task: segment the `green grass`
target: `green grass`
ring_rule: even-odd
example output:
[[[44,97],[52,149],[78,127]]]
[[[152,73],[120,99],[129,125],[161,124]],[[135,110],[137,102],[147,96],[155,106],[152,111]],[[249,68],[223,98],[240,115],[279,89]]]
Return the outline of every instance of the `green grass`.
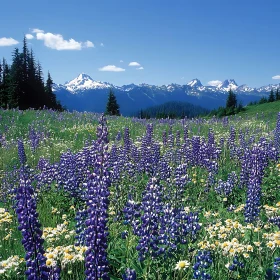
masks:
[[[149,256],[143,261],[139,261],[137,247],[140,238],[134,234],[131,225],[124,223],[123,211],[128,199],[128,194],[133,193],[135,202],[141,202],[146,186],[152,175],[142,172],[133,177],[122,163],[117,164],[123,170],[119,181],[114,181],[110,187],[110,203],[108,211],[108,256],[111,279],[120,279],[127,268],[136,269],[137,279],[146,280],[163,279],[186,280],[192,279],[192,267],[195,263],[195,256],[199,250],[211,250],[213,263],[206,271],[215,279],[231,280],[236,279],[265,279],[266,271],[273,267],[274,258],[280,255],[280,244],[271,249],[269,243],[274,238],[280,238],[279,228],[268,222],[270,215],[269,211],[274,211],[272,215],[280,215],[280,197],[279,182],[280,174],[279,161],[270,161],[264,172],[260,213],[260,220],[250,225],[245,223],[242,205],[246,203],[247,189],[236,185],[231,195],[217,194],[216,190],[219,180],[226,181],[229,173],[234,172],[239,175],[241,168],[241,156],[230,157],[230,150],[227,144],[231,127],[235,127],[237,148],[239,145],[239,135],[243,133],[245,141],[256,143],[263,136],[268,142],[273,141],[277,115],[280,110],[280,100],[279,102],[248,106],[245,112],[227,118],[226,122],[215,118],[196,120],[172,120],[165,122],[158,120],[137,120],[121,117],[109,117],[107,121],[109,134],[109,150],[113,144],[122,149],[123,141],[114,141],[119,130],[123,136],[125,128],[129,128],[131,141],[141,153],[141,138],[146,134],[146,125],[153,122],[153,138],[160,146],[160,153],[168,159],[183,154],[174,146],[170,148],[162,144],[162,134],[169,131],[171,126],[174,139],[179,130],[181,145],[183,141],[184,125],[187,125],[189,137],[200,136],[200,140],[206,143],[210,127],[214,134],[216,145],[220,145],[221,137],[225,143],[220,146],[221,152],[220,156],[216,161],[218,165],[218,172],[214,174],[215,184],[208,186],[209,171],[204,167],[187,165],[183,173],[188,179],[184,186],[184,191],[178,195],[174,171],[179,164],[174,161],[168,162],[172,176],[167,180],[161,180],[164,195],[162,199],[165,204],[169,203],[172,207],[183,206],[187,211],[198,212],[201,229],[194,240],[188,239],[188,243],[179,245],[177,251],[172,253],[166,258],[162,257],[154,258]],[[56,113],[48,111],[0,111],[0,138],[3,134],[6,139],[0,147],[0,208],[13,215],[10,222],[0,218],[0,272],[2,262],[13,256],[24,257],[24,249],[21,243],[21,234],[18,230],[17,216],[13,208],[14,198],[7,190],[7,186],[18,186],[18,182],[13,176],[9,179],[8,174],[14,167],[19,168],[17,149],[17,138],[23,139],[27,159],[27,163],[34,173],[39,173],[37,165],[40,158],[49,159],[51,163],[58,162],[62,154],[68,150],[76,153],[96,139],[96,131],[99,115],[88,113]],[[45,230],[44,248],[49,252],[58,251],[65,257],[58,258],[58,265],[62,266],[61,280],[74,280],[85,279],[84,270],[84,261],[79,260],[62,263],[73,250],[75,223],[75,214],[79,207],[86,206],[84,202],[70,197],[62,188],[58,189],[57,183],[53,182],[49,185],[37,191],[37,209],[42,226]],[[1,279],[23,280],[25,267],[23,261],[17,271],[11,268]],[[30,127],[43,134],[42,139],[34,152],[30,145],[29,132]],[[225,266],[232,261],[235,253],[244,264],[244,268],[231,271]],[[190,267],[181,271],[175,270],[176,262],[184,260],[190,262]],[[233,242],[235,237],[238,242],[233,243],[234,254],[222,249],[227,247],[226,242]],[[127,239],[122,239],[122,234],[126,230],[128,235]],[[234,205],[236,211],[227,210]],[[46,228],[51,228],[49,234],[46,233]],[[81,253],[75,252],[74,259]],[[131,165],[139,163],[131,160]],[[253,251],[249,250],[247,246],[252,246]],[[36,188],[37,182],[32,184]],[[67,246],[72,246],[70,250]]]
[[[270,114],[274,115],[280,112],[280,101],[275,101],[275,102],[260,104],[252,105],[244,107],[247,109],[245,111],[238,114],[239,115],[244,116],[242,115],[247,114],[252,117],[256,115],[258,113],[260,117],[262,113],[266,114]]]

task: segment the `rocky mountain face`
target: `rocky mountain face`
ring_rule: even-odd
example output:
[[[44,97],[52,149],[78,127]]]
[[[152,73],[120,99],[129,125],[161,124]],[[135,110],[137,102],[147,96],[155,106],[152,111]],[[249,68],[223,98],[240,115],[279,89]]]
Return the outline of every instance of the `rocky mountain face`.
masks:
[[[144,84],[134,84],[124,85],[120,87],[106,82],[96,81],[92,79],[89,75],[83,73],[74,79],[64,84],[53,84],[53,90],[60,102],[70,110],[100,112],[104,112],[108,98],[108,94],[110,87],[114,92],[119,103],[121,113],[126,116],[132,115],[136,112],[151,106],[165,103],[171,101],[180,101],[189,102],[211,110],[220,106],[225,106],[226,98],[230,88],[237,94],[238,101],[241,101],[244,106],[251,101],[257,101],[263,96],[268,96],[271,89],[276,90],[280,84],[269,85],[258,88],[252,88],[244,84],[239,86],[233,79],[229,79],[215,86],[203,86],[199,79],[194,79],[185,85],[173,84],[159,86]]]

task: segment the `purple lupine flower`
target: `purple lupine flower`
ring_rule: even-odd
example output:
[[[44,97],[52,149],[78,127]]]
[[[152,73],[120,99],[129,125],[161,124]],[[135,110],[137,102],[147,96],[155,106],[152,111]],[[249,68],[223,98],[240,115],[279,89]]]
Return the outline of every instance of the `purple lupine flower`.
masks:
[[[177,148],[179,148],[181,143],[180,134],[180,130],[177,130],[176,133],[176,137],[175,141]]]
[[[273,275],[275,278],[275,280],[279,280],[280,278],[280,257],[276,257],[274,262],[272,271]]]
[[[279,230],[280,228],[280,216],[277,216],[270,218],[269,221],[270,222],[278,226]]]
[[[265,151],[258,146],[254,146],[252,150],[250,158],[251,164],[251,168],[248,185],[247,190],[247,196],[246,203],[244,211],[245,219],[246,222],[251,222],[255,221],[258,216],[260,211],[259,206],[260,206],[261,192],[261,184],[264,173],[264,169],[267,164],[267,158],[265,155]]]
[[[193,136],[192,139],[192,165],[199,165],[199,164],[201,161],[201,152],[200,145],[201,147],[201,142],[200,142],[201,140],[199,136]]]
[[[41,139],[39,138],[41,138],[41,134],[37,132],[36,131],[34,127],[30,126],[29,129],[29,141],[31,148],[32,152],[34,153],[35,151],[38,147]]]
[[[122,275],[123,279],[124,280],[136,280],[136,273],[134,269],[127,268],[125,274]]]
[[[163,131],[162,138],[163,146],[166,146],[167,144],[167,132],[165,131]]]
[[[237,256],[235,256],[233,260],[232,264],[229,265],[228,269],[231,271],[235,271],[239,268],[244,268],[245,266],[245,264],[244,263],[239,261]]]
[[[173,199],[173,201],[176,207],[178,207],[180,203],[181,205],[182,203],[182,198],[186,189],[187,182],[189,182],[190,181],[188,177],[186,169],[187,169],[187,165],[186,164],[182,164],[182,165],[177,166],[175,170],[174,171],[174,175],[175,187],[173,188],[174,190],[174,195],[171,194],[170,200],[171,199]]]
[[[121,137],[121,132],[119,131],[116,136],[115,140],[118,141],[120,141],[122,136]]]
[[[86,221],[86,245],[88,249],[85,254],[86,280],[98,279],[110,279],[108,275],[109,267],[107,256],[107,243],[108,229],[107,224],[108,216],[107,212],[109,204],[109,189],[110,183],[108,167],[108,132],[106,124],[106,120],[102,114],[97,129],[97,149],[96,160],[94,166],[94,173],[92,173],[87,184],[87,204],[88,218]]]
[[[18,141],[18,154],[19,160],[21,165],[25,165],[27,160],[24,147],[23,141],[20,138]]]
[[[75,245],[78,246],[85,246],[85,238],[86,240],[85,231],[86,225],[85,223],[88,217],[88,213],[86,209],[81,209],[76,212],[75,220],[76,220],[75,232],[76,230],[76,235],[75,237],[76,241]]]
[[[20,180],[20,184],[16,192],[16,211],[18,219],[19,225],[18,229],[22,232],[22,243],[24,247],[26,253],[25,257],[27,270],[26,271],[27,278],[30,280],[35,280],[48,279],[49,270],[46,264],[46,258],[44,255],[45,252],[43,246],[42,232],[40,228],[40,224],[38,219],[38,215],[36,211],[36,201],[34,197],[34,191],[30,181],[26,176],[24,169],[21,169]]]
[[[248,185],[249,177],[250,172],[251,168],[250,154],[251,154],[250,150],[247,148],[245,148],[241,157],[241,163],[240,180],[240,187],[244,187]]]
[[[184,128],[184,142],[186,142],[189,136],[188,131],[189,128],[188,125],[185,125]]]
[[[280,111],[278,114],[276,126],[274,133],[274,145],[276,149],[278,152],[279,154],[280,150]]]
[[[140,237],[136,250],[138,251],[139,256],[139,260],[142,261],[148,256],[155,257],[162,253],[162,252],[159,246],[159,241],[160,217],[162,210],[162,202],[161,198],[162,194],[162,186],[158,182],[157,178],[151,178],[147,185],[146,189],[143,196],[142,203],[142,209],[143,213],[141,216],[141,222],[135,230],[136,234]]]
[[[129,224],[134,225],[136,220],[137,219],[141,216],[140,212],[140,208],[141,204],[138,202],[136,202],[133,200],[131,195],[129,195],[128,198],[127,202],[123,210],[124,216],[124,224]]]
[[[130,155],[130,151],[132,142],[130,138],[130,135],[129,128],[125,128],[124,133],[124,145],[123,149],[125,154],[128,159]]]
[[[200,226],[198,222],[198,213],[187,213],[182,207],[176,208],[173,207],[169,204],[164,205],[162,210],[163,214],[160,218],[160,224],[159,235],[158,239],[161,246],[161,250],[167,257],[171,253],[178,250],[178,244],[185,244],[196,239],[196,233],[200,230]]]
[[[237,146],[235,142],[236,134],[235,128],[236,127],[232,126],[230,128],[230,135],[228,141],[228,146],[230,150],[230,157],[233,158],[237,155]]]
[[[161,180],[168,180],[166,179],[170,178],[172,172],[172,168],[170,167],[168,163],[165,159],[161,158],[159,162],[157,167],[156,176]]]
[[[238,181],[238,178],[235,172],[234,171],[230,173],[229,172],[227,181],[225,181],[219,180],[218,185],[215,189],[216,192],[221,195],[222,194],[226,196],[230,195],[232,192]]]
[[[206,280],[211,279],[211,275],[206,272],[206,268],[207,270],[211,265],[213,262],[212,258],[211,253],[210,251],[201,251],[199,250],[195,258],[196,262],[193,267],[193,278],[196,279]]]

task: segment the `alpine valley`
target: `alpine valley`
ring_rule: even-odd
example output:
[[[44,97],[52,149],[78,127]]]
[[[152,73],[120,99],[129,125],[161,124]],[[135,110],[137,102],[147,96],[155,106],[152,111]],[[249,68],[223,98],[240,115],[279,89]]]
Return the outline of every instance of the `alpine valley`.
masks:
[[[185,85],[173,84],[159,86],[146,84],[145,83],[137,85],[133,84],[118,86],[105,82],[95,81],[89,75],[82,73],[76,78],[64,84],[53,84],[53,91],[61,102],[68,110],[102,112],[105,110],[106,105],[110,88],[112,89],[120,106],[120,111],[122,115],[127,116],[135,115],[136,112],[151,106],[162,104],[171,101],[179,101],[188,102],[208,109],[212,109],[224,106],[227,98],[228,92],[231,88],[236,94],[238,99],[244,106],[253,101],[257,101],[263,96],[267,97],[270,91],[279,88],[280,84],[271,84],[258,88],[252,88],[244,84],[238,86],[234,79],[228,79],[216,86],[203,86],[199,79],[194,79]]]

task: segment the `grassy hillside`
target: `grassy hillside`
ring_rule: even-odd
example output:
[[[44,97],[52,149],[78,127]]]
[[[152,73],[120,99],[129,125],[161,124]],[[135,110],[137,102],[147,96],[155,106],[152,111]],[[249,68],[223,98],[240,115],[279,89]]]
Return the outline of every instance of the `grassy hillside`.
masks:
[[[239,113],[239,115],[242,115],[247,114],[250,116],[254,116],[258,113],[259,114],[263,113],[267,113],[278,114],[276,113],[280,112],[280,101],[274,101],[276,102],[253,105],[245,107],[247,109],[243,112]]]

